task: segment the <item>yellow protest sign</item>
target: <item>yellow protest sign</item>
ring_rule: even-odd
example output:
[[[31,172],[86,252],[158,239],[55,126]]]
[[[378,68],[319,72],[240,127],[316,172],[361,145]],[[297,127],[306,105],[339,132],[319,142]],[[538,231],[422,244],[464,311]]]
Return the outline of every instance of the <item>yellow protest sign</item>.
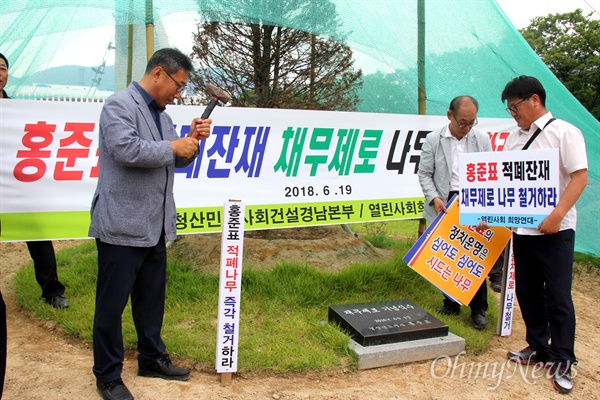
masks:
[[[442,213],[431,225],[404,258],[405,262],[418,273],[459,303],[468,305],[481,284],[485,283],[486,277],[511,237],[511,232],[508,228],[498,226],[479,233],[472,226],[459,225],[459,208],[458,197],[456,196],[450,201],[446,214]]]

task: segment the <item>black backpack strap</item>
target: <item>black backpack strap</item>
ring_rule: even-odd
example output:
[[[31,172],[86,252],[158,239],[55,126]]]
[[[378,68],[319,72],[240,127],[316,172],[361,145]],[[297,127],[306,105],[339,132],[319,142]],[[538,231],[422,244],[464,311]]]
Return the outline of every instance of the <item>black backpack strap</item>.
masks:
[[[527,142],[522,149],[523,150],[524,150],[528,149],[531,144],[537,137],[541,132],[544,129],[551,123],[555,120],[557,119],[555,118],[551,118],[545,125],[542,129],[538,128]]]

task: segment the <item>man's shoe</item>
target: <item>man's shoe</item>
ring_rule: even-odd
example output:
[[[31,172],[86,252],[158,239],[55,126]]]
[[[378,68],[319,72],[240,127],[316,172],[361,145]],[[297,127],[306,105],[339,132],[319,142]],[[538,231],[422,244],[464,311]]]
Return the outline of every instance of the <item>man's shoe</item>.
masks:
[[[495,282],[491,282],[490,285],[493,291],[497,293],[501,293],[502,287],[501,282],[493,281]]]
[[[555,390],[562,394],[567,394],[572,391],[574,386],[572,377],[571,373],[571,369],[570,365],[566,366],[564,364],[558,363],[559,364],[554,364],[549,368],[553,375],[552,383]]]
[[[529,346],[517,352],[508,352],[507,355],[508,359],[522,365],[534,365],[540,363],[544,363],[547,361],[546,358],[540,355],[534,350]]]
[[[488,326],[488,321],[485,315],[486,312],[482,310],[475,310],[471,312],[471,317],[473,324],[474,329],[482,330],[486,329]]]
[[[460,306],[458,307],[453,307],[445,305],[439,308],[435,311],[442,315],[459,315],[460,313]]]
[[[172,363],[168,354],[163,354],[151,364],[143,367],[139,367],[138,372],[138,376],[163,378],[167,380],[177,380],[184,381],[189,379],[190,373],[188,369],[183,368],[176,366]]]
[[[59,295],[57,296],[56,296],[45,298],[45,302],[53,307],[57,309],[65,309],[69,307],[69,303],[67,299],[64,295]]]
[[[134,398],[121,379],[111,381],[107,382],[100,382],[98,379],[96,382],[97,390],[101,397],[105,400],[133,400]]]

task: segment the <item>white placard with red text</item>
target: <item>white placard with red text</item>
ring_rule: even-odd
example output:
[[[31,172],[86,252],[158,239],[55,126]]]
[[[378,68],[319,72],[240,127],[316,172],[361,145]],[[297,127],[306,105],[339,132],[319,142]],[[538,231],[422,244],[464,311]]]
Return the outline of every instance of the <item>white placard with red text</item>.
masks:
[[[221,256],[219,290],[218,319],[216,351],[216,369],[218,373],[231,373],[237,371],[238,348],[242,275],[242,265],[244,237],[244,203],[237,201],[227,201],[224,206],[224,220],[221,245]]]
[[[247,206],[246,229],[263,229],[421,218],[423,197],[416,174],[423,142],[427,133],[448,123],[446,116],[428,116],[369,113],[219,107],[213,111],[211,136],[201,143],[199,158],[186,169],[176,169],[174,191],[178,212],[177,230],[181,234],[219,232],[222,227],[222,201],[236,197],[243,198]],[[55,102],[0,99],[0,158],[0,215],[2,226],[0,241],[86,238],[89,225],[89,211],[98,176],[98,124],[102,103]],[[515,122],[511,119],[480,118],[478,127],[489,134],[494,148],[500,150]],[[204,112],[203,106],[167,106],[177,134],[183,136],[188,133],[190,121]]]
[[[503,272],[503,284],[501,294],[501,299],[496,333],[502,336],[509,336],[512,331],[512,325],[514,313],[514,309],[517,301],[516,296],[516,292],[515,265],[511,239],[507,247],[509,251],[505,253]],[[506,257],[506,253],[508,253],[508,257]]]

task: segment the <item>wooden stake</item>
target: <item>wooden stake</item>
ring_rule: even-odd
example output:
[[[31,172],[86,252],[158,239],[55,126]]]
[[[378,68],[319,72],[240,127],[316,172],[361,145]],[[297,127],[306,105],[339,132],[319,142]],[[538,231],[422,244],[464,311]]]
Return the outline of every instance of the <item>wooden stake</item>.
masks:
[[[229,372],[230,373],[220,373],[221,377],[221,385],[224,386],[230,385],[232,381],[232,377],[233,373]]]

